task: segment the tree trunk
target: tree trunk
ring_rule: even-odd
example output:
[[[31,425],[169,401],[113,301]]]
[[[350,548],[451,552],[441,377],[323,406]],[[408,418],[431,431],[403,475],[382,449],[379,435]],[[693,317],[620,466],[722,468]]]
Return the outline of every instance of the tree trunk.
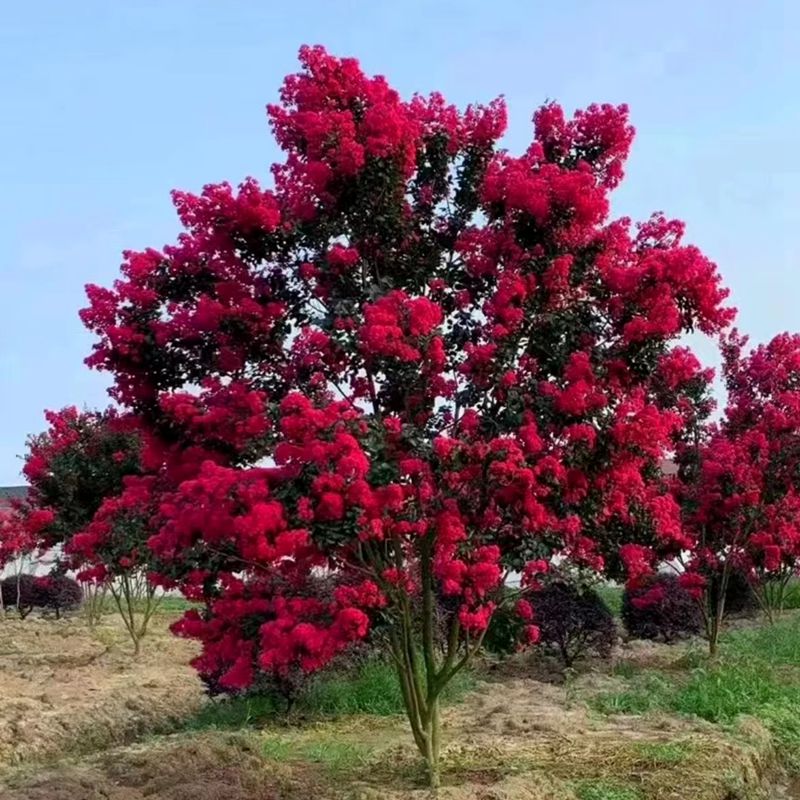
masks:
[[[709,658],[715,661],[718,657],[718,649],[719,627],[715,620],[712,624],[712,629],[709,638]]]
[[[710,629],[708,630],[709,652],[709,658],[715,661],[718,657],[718,651],[719,639],[724,620],[726,599],[730,576],[732,571],[732,566],[730,562],[726,560],[723,570],[716,598],[716,606],[709,609],[709,621]]]
[[[431,702],[428,710],[430,718],[424,729],[424,733],[426,746],[424,756],[426,762],[430,787],[433,792],[437,792],[440,786],[440,753],[441,731],[439,708],[439,701],[438,697]]]

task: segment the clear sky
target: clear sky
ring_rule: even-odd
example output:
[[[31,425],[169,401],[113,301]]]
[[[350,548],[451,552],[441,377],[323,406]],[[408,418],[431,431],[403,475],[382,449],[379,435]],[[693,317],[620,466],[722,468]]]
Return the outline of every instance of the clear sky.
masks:
[[[297,48],[303,43],[321,43],[337,54],[358,56],[368,72],[383,73],[403,94],[439,90],[452,102],[486,101],[503,92],[511,109],[507,147],[518,151],[529,142],[531,112],[546,99],[559,100],[569,111],[594,101],[628,102],[638,134],[624,184],[616,194],[614,212],[640,218],[658,209],[688,221],[688,238],[718,262],[740,311],[739,325],[760,342],[785,329],[800,330],[798,259],[800,255],[800,4],[791,0],[675,0],[668,4],[635,0],[481,0],[274,2],[267,0],[76,0],[17,0],[3,3],[0,32],[0,485],[18,482],[25,434],[43,428],[42,409],[68,405],[106,405],[105,378],[81,364],[92,342],[77,318],[86,282],[110,283],[116,277],[122,249],[163,245],[179,231],[167,193],[174,187],[197,190],[205,183],[254,175],[264,180],[277,155],[265,121],[264,104],[274,101],[282,76],[295,69]]]

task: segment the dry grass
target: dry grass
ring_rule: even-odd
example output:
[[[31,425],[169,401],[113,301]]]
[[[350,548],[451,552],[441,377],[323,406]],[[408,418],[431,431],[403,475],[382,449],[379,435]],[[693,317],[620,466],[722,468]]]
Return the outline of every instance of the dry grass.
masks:
[[[446,715],[447,740],[441,800],[568,800],[630,798],[641,800],[725,800],[758,796],[771,763],[769,738],[761,727],[744,725],[734,737],[723,737],[706,726],[670,719],[594,720],[583,709],[566,710],[552,688],[520,681],[508,685],[488,684]],[[18,771],[7,785],[2,800],[248,800],[427,800],[420,764],[400,719],[359,717],[292,727],[275,725],[258,731],[180,734],[109,750],[90,758],[53,765],[49,770]],[[611,787],[626,787],[623,793],[613,794]]]
[[[422,768],[401,717],[347,716],[292,725],[274,721],[257,730],[188,732],[133,741],[144,733],[167,729],[200,706],[202,694],[197,679],[185,665],[193,650],[185,643],[171,638],[160,620],[139,662],[131,662],[122,632],[110,622],[94,635],[77,622],[8,621],[0,629],[0,756],[8,767],[0,792],[3,800],[307,800],[426,800]],[[590,671],[565,682],[552,681],[547,670],[533,678],[530,663],[522,660],[490,675],[462,703],[445,709],[442,800],[748,800],[762,796],[775,762],[770,734],[755,720],[745,720],[729,731],[697,719],[658,714],[602,716],[590,710],[583,700],[620,680],[606,670]],[[680,651],[650,645],[623,650],[623,663],[637,668],[645,664],[679,668]]]
[[[24,761],[45,759],[63,753],[85,752],[132,740],[148,732],[169,730],[180,720],[198,709],[203,700],[202,686],[188,665],[195,648],[169,634],[166,619],[155,619],[139,659],[133,660],[124,630],[115,615],[106,617],[102,625],[91,631],[81,619],[49,620],[33,618],[0,620],[0,769]]]

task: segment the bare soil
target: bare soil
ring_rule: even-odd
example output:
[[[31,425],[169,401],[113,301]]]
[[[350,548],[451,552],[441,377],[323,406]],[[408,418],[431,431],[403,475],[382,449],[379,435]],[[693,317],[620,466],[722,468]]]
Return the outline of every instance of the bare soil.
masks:
[[[58,620],[30,617],[22,621],[9,617],[0,621],[0,769],[31,760],[38,761],[65,753],[88,752],[135,739],[145,733],[171,730],[179,720],[193,713],[203,701],[202,686],[188,663],[195,652],[192,644],[170,635],[166,619],[156,617],[138,659],[131,657],[131,646],[117,615],[108,615],[100,626],[91,630],[81,617]]]

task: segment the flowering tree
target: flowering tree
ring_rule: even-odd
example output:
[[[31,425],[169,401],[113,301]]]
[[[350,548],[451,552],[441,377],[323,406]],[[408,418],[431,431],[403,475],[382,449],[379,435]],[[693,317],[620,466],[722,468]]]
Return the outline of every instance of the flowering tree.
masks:
[[[783,334],[745,354],[746,339],[734,331],[723,339],[724,373],[729,398],[723,420],[718,424],[706,426],[695,446],[687,446],[682,453],[682,472],[678,490],[686,509],[687,530],[695,542],[683,581],[695,591],[704,611],[711,654],[715,654],[724,613],[727,588],[733,570],[741,570],[749,579],[755,593],[770,617],[774,608],[780,609],[787,582],[797,572],[800,555],[800,335]]]
[[[174,246],[126,254],[121,277],[110,290],[90,285],[83,320],[99,338],[88,364],[114,374],[114,397],[136,415],[143,433],[145,478],[131,479],[126,491],[152,495],[151,551],[167,565],[162,575],[207,604],[205,613],[190,612],[177,628],[204,643],[197,666],[230,687],[247,687],[264,671],[315,670],[378,623],[386,628],[413,735],[436,785],[439,772],[439,695],[479,647],[509,568],[523,572],[516,603],[529,641],[538,636],[528,595],[555,550],[593,568],[618,569],[621,545],[656,540],[674,550],[685,544],[677,503],[659,477],[658,462],[693,406],[685,399],[701,369],[692,354],[673,344],[688,329],[716,335],[731,319],[716,269],[696,248],[681,245],[682,225],[658,215],[632,232],[629,220],[608,221],[609,193],[618,184],[633,134],[625,107],[593,106],[568,120],[555,104],[535,112],[533,143],[518,157],[497,148],[507,120],[502,101],[460,112],[437,94],[403,101],[382,77],[367,77],[353,59],[336,59],[320,48],[302,48],[300,73],[288,77],[268,117],[286,160],[273,167],[274,191],[249,178],[236,190],[226,183],[172,195],[185,231]],[[334,570],[340,584],[327,604],[298,592],[310,575]],[[445,613],[443,640],[435,637],[435,615]]]
[[[73,406],[57,412],[47,412],[48,430],[29,438],[23,473],[30,483],[28,498],[18,509],[19,526],[25,533],[28,550],[60,548],[63,567],[73,567],[91,595],[100,587],[111,592],[137,652],[153,611],[156,589],[147,579],[150,555],[146,547],[152,510],[149,505],[151,494],[142,494],[142,483],[137,481],[129,492],[125,481],[140,473],[140,440],[134,420],[111,409],[104,412],[80,412]]]
[[[8,564],[12,564],[32,550],[34,546],[31,542],[28,527],[23,524],[19,515],[15,509],[11,508],[0,508],[0,574]],[[4,613],[7,605],[7,593],[0,591],[0,613]],[[15,594],[19,594],[19,585],[17,585]],[[18,565],[17,574],[18,579],[20,570]]]

